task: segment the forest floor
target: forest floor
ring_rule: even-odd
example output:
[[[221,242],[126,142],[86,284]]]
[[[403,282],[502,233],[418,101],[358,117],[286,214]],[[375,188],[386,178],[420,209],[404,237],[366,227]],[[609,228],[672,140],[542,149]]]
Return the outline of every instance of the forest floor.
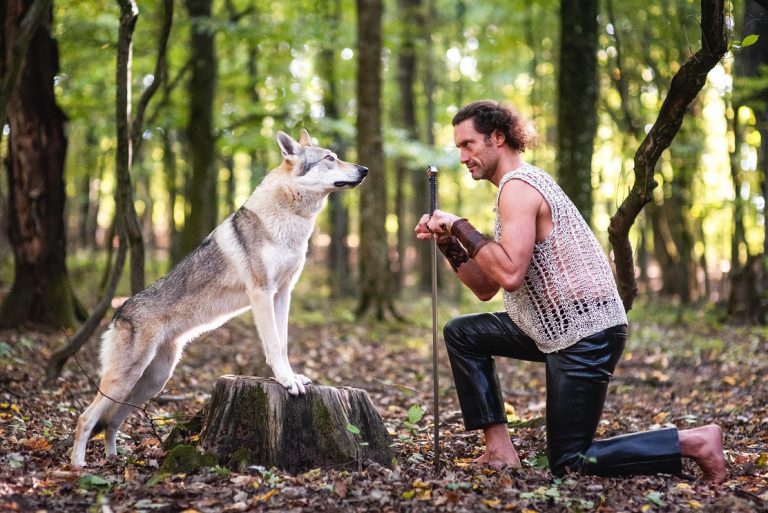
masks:
[[[524,466],[520,469],[476,469],[469,464],[479,453],[482,441],[477,433],[463,430],[445,351],[440,353],[442,467],[438,476],[433,473],[432,423],[431,326],[428,297],[408,302],[407,322],[358,322],[351,315],[353,305],[299,292],[295,295],[289,333],[292,367],[322,385],[358,387],[367,390],[391,434],[398,462],[391,470],[372,463],[359,471],[314,469],[298,475],[257,467],[235,472],[216,465],[184,474],[163,474],[160,469],[165,454],[154,434],[164,437],[176,423],[197,412],[209,397],[217,377],[224,374],[270,375],[248,316],[240,317],[190,345],[163,395],[129,417],[118,443],[121,456],[103,460],[103,437],[90,442],[86,469],[73,469],[67,464],[76,418],[93,397],[94,389],[85,373],[94,378],[99,370],[96,343],[86,346],[52,387],[42,386],[44,361],[63,341],[62,334],[33,331],[0,331],[0,511],[51,512],[141,512],[338,511],[361,512],[484,511],[653,512],[657,511],[768,512],[768,329],[721,325],[711,312],[649,304],[632,310],[630,340],[612,382],[598,434],[599,438],[671,425],[684,428],[716,422],[724,428],[728,480],[717,486],[702,481],[698,467],[687,461],[683,468],[688,477],[658,476],[610,478],[570,475],[558,480],[546,470],[543,365],[499,359],[497,363],[507,405],[510,430]],[[440,313],[442,322],[459,313],[458,307],[444,307]],[[488,306],[473,303],[465,312]]]

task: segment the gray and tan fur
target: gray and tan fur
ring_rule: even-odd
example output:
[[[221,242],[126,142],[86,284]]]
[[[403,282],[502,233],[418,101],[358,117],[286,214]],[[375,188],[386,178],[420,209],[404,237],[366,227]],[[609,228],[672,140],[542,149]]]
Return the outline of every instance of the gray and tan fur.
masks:
[[[231,318],[251,309],[267,360],[278,382],[294,395],[304,393],[309,379],[293,372],[287,356],[287,326],[291,292],[301,272],[315,220],[330,192],[358,185],[367,174],[367,168],[340,160],[329,150],[311,145],[308,133],[304,129],[298,142],[281,131],[276,138],[284,158],[282,164],[268,174],[240,208],[217,227],[199,246],[164,277],[131,298],[118,310],[102,338],[100,391],[90,405],[79,417],[70,462],[77,467],[85,465],[86,445],[92,434],[105,429],[106,455],[116,455],[116,436],[120,426],[136,405],[140,405],[161,391],[180,358],[185,344],[201,334],[218,327]]]

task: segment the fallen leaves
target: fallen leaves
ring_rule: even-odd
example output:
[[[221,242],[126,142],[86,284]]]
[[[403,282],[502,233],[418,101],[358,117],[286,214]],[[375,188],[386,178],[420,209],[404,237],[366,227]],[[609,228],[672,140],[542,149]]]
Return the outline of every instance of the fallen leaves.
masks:
[[[767,335],[761,331],[735,333],[719,351],[695,351],[695,345],[708,337],[694,326],[636,328],[630,340],[631,359],[620,362],[598,430],[600,438],[671,424],[684,428],[714,422],[723,425],[730,477],[723,487],[666,476],[639,476],[628,479],[577,476],[555,479],[547,469],[543,386],[546,380],[543,365],[497,358],[510,430],[524,467],[518,470],[476,469],[472,464],[482,446],[482,433],[464,431],[446,357],[441,354],[441,408],[442,472],[433,474],[431,387],[426,346],[416,341],[429,339],[424,327],[406,325],[360,326],[328,314],[321,328],[315,323],[291,328],[292,363],[298,369],[309,368],[318,384],[366,388],[382,416],[394,442],[398,463],[391,469],[365,464],[361,473],[316,468],[294,477],[275,469],[253,468],[227,473],[208,466],[183,474],[168,474],[152,483],[166,455],[144,416],[132,415],[118,444],[120,458],[100,460],[104,441],[91,441],[87,460],[101,466],[74,471],[65,465],[76,419],[93,395],[89,384],[73,366],[54,389],[42,390],[35,365],[5,368],[7,373],[23,378],[7,381],[0,390],[0,491],[8,511],[86,511],[90,508],[119,513],[134,511],[179,511],[191,513],[255,511],[444,512],[504,511],[527,512],[560,511],[707,511],[732,505],[742,507],[768,501],[768,361],[761,357]],[[248,374],[263,363],[253,349],[258,343],[249,324],[238,319],[190,346],[170,385],[186,400],[150,404],[149,411],[169,425],[158,426],[159,435],[166,435],[177,418],[198,411],[218,376],[239,367]],[[38,354],[22,348],[56,344],[58,340],[27,334],[30,345],[12,344],[14,361],[34,362]],[[97,348],[89,347],[80,362],[97,362]],[[685,472],[698,476],[698,468],[686,461]],[[658,331],[653,345],[648,336]]]

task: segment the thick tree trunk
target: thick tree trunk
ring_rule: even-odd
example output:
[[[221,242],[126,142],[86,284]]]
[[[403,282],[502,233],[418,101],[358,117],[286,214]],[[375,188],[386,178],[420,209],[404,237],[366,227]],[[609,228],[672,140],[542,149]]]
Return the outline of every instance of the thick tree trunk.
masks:
[[[65,266],[66,251],[64,217],[65,195],[63,177],[67,141],[64,130],[65,116],[56,103],[53,89],[54,77],[58,71],[58,55],[56,41],[50,37],[52,12],[48,9],[29,42],[26,56],[21,63],[15,84],[10,84],[7,107],[10,130],[8,156],[6,162],[8,181],[9,237],[14,253],[15,274],[11,291],[0,308],[0,325],[15,326],[30,322],[60,327],[75,327],[77,308]],[[1,22],[4,55],[0,55],[0,74],[5,78],[13,72],[14,54],[18,40],[23,34],[22,22],[31,2],[9,0],[2,3]]]
[[[202,450],[216,455],[220,464],[233,468],[240,468],[252,465],[281,468],[290,472],[299,472],[313,468],[358,469],[366,462],[372,461],[385,466],[391,465],[394,454],[390,446],[391,440],[387,430],[365,391],[346,387],[338,388],[310,385],[303,396],[292,396],[280,385],[273,380],[255,377],[226,375],[218,378],[205,416],[201,438]]]
[[[358,18],[358,44],[359,52],[357,76],[357,97],[359,102],[357,121],[357,145],[360,163],[370,169],[366,184],[361,188],[360,227],[360,298],[357,313],[360,317],[372,311],[376,319],[383,319],[387,312],[393,313],[392,296],[392,278],[388,257],[389,253],[386,228],[387,202],[387,187],[384,163],[382,125],[381,120],[382,74],[381,52],[382,48],[382,0],[357,0]]]
[[[768,200],[768,107],[764,99],[768,96],[764,79],[761,84],[759,78],[768,62],[768,5],[764,2],[758,2],[747,0],[744,4],[744,14],[742,24],[742,36],[755,33],[759,38],[756,44],[744,48],[736,54],[734,69],[735,80],[734,91],[739,91],[739,98],[734,94],[734,105],[743,104],[750,107],[755,115],[756,127],[760,134],[760,141],[758,171],[762,171],[762,194],[764,200]],[[747,317],[765,323],[768,298],[768,223],[764,223],[763,255],[757,258],[761,264],[752,266],[748,262],[742,270],[732,265],[732,292],[734,296],[729,299],[729,305],[734,305],[731,309],[734,314],[738,309],[736,305],[744,303],[744,299],[751,300],[749,290],[737,290],[743,287],[751,287],[755,280],[759,280],[760,293],[758,299],[750,304],[744,304],[745,308],[752,311]],[[737,252],[737,257],[747,253],[745,241],[740,241],[741,234],[734,233],[734,253],[740,245],[745,250]],[[734,107],[734,124],[738,125],[738,107]],[[736,193],[736,208],[740,207],[740,189]],[[738,145],[735,149],[737,156],[739,152]],[[749,254],[746,260],[751,261]],[[734,212],[735,217],[740,213]],[[747,279],[742,278],[746,273]]]
[[[558,120],[557,124],[558,164],[558,182],[574,203],[586,221],[590,224],[592,211],[592,170],[593,142],[597,128],[597,111],[596,106],[599,90],[599,82],[597,72],[597,0],[576,1],[561,0],[561,41],[558,90]]]
[[[217,62],[215,51],[215,33],[207,26],[211,18],[212,0],[185,0],[186,5],[192,24],[190,39],[190,49],[193,66],[188,88],[189,96],[189,118],[187,131],[190,157],[192,169],[192,178],[188,199],[192,209],[186,219],[181,239],[182,254],[186,255],[198,246],[217,224],[218,218],[217,175],[215,163],[214,111],[213,106],[216,87]]]

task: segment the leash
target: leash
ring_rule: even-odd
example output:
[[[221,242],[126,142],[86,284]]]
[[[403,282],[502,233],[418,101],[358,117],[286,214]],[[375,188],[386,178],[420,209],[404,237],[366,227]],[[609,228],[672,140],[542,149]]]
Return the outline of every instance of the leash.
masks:
[[[439,473],[440,467],[439,399],[438,356],[438,327],[437,304],[437,247],[436,240],[433,236],[430,241],[431,253],[431,264],[432,324],[433,331],[432,352],[433,380],[434,440],[434,471],[436,475]],[[438,170],[435,165],[428,165],[427,169],[427,173],[429,184],[429,212],[431,216],[437,208],[437,178]]]

